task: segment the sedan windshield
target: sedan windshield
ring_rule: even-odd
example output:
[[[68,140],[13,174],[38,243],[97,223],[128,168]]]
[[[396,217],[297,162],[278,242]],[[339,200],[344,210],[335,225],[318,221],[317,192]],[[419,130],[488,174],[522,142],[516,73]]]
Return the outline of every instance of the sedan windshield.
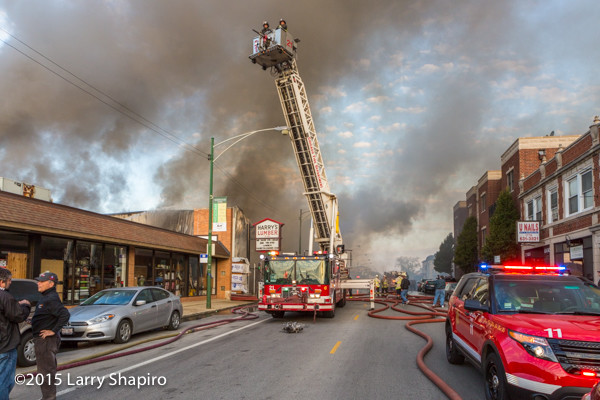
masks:
[[[138,291],[136,290],[110,290],[106,291],[101,291],[97,293],[80,304],[81,306],[96,305],[124,305],[128,304]]]
[[[570,281],[550,278],[546,280],[527,280],[497,281],[494,287],[496,304],[499,312],[519,312],[549,314],[587,314],[594,315],[600,312],[600,289],[584,282]]]

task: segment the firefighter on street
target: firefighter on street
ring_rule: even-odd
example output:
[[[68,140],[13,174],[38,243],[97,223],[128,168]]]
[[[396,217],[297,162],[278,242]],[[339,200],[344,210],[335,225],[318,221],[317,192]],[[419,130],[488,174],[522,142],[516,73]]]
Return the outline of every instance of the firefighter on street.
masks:
[[[373,281],[375,289],[375,294],[378,295],[380,294],[380,287],[381,283],[379,278],[379,274],[378,276],[377,274]]]

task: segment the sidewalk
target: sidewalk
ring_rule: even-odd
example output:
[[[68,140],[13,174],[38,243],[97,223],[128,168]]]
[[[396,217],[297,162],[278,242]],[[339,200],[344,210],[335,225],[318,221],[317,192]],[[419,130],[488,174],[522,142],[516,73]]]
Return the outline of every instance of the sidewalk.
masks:
[[[183,312],[182,321],[187,321],[202,318],[226,310],[230,310],[237,307],[257,304],[258,300],[250,301],[242,301],[219,299],[211,297],[211,307],[209,310],[206,306],[206,297],[202,296],[189,301],[187,297],[182,299]]]

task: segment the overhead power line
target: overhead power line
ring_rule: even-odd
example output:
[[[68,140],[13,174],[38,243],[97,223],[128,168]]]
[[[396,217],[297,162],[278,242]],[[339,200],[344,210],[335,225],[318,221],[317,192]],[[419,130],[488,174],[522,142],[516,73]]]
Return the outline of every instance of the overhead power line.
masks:
[[[186,142],[182,139],[126,106],[109,95],[55,62],[43,54],[19,39],[0,26],[1,30],[13,39],[64,72],[80,82],[75,82],[11,44],[7,40],[1,39],[3,43],[10,47],[57,76],[103,103],[109,107],[145,127],[187,150],[207,158],[210,157],[208,153]],[[92,90],[97,92],[93,94]]]

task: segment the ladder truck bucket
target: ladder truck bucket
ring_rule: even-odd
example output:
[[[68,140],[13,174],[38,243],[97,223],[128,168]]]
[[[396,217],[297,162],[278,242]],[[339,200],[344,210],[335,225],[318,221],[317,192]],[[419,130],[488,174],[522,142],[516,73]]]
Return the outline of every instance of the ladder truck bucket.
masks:
[[[260,65],[265,69],[282,64],[286,62],[290,62],[296,57],[297,44],[298,40],[295,40],[290,33],[285,30],[277,28],[273,31],[269,30],[266,34],[261,34],[253,39],[253,52],[249,57],[252,63]]]

